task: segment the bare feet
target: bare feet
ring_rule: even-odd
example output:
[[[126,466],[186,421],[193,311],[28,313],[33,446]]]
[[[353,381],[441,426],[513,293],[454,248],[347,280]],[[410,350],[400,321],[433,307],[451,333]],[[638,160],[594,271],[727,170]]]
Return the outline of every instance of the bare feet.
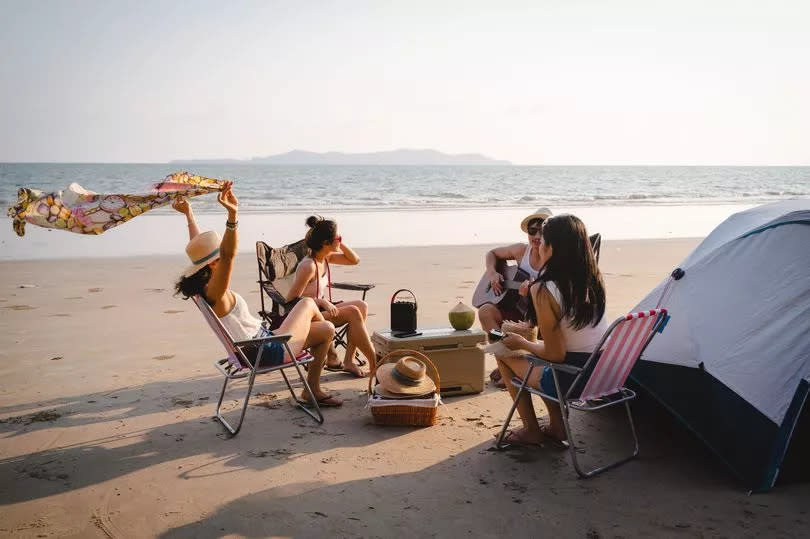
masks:
[[[355,361],[350,360],[348,361],[344,361],[342,368],[342,371],[352,375],[358,378],[364,378],[368,376],[368,372],[364,369],[358,365],[353,362]]]
[[[342,367],[335,348],[333,343],[329,348],[328,352],[325,366],[332,370],[340,369]]]

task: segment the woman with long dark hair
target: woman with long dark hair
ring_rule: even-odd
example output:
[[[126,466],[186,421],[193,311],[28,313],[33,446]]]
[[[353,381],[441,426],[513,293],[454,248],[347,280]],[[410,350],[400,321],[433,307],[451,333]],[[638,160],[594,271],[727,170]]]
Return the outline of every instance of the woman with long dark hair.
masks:
[[[572,215],[560,215],[548,218],[544,223],[539,247],[542,266],[538,277],[530,290],[536,321],[542,340],[531,342],[516,334],[507,334],[502,342],[510,349],[527,351],[550,362],[566,362],[582,367],[607,329],[605,314],[606,300],[604,283],[593,253],[585,226],[580,219]],[[504,442],[519,445],[538,445],[549,440],[558,444],[566,439],[560,408],[556,402],[543,398],[549,413],[549,424],[542,426],[538,423],[529,393],[523,393],[517,407],[524,428],[511,431]],[[496,357],[500,371],[512,398],[516,397],[517,389],[509,381],[515,376],[524,378],[529,368],[529,362],[523,357]],[[546,394],[556,395],[550,368],[534,370],[527,384],[542,388]],[[559,374],[562,392],[567,391],[575,376]]]
[[[356,265],[360,260],[356,253],[343,242],[343,238],[339,235],[336,221],[316,216],[311,216],[305,221],[309,229],[305,237],[310,254],[297,265],[294,281],[286,296],[287,302],[299,297],[312,298],[321,310],[325,319],[332,322],[337,326],[348,324],[347,346],[342,365],[327,363],[327,368],[334,367],[329,370],[340,370],[361,378],[367,376],[367,372],[354,362],[355,351],[359,349],[373,367],[376,360],[374,348],[366,324],[368,313],[368,305],[362,300],[345,301],[335,304],[330,301],[329,291],[330,275],[329,264],[346,265]],[[331,350],[337,360],[337,353]]]
[[[173,204],[173,208],[186,216],[189,233],[189,242],[185,250],[192,262],[175,285],[176,294],[182,294],[186,300],[196,294],[204,298],[236,341],[268,336],[274,334],[263,327],[260,320],[250,313],[246,301],[237,293],[229,288],[238,243],[237,222],[238,201],[232,190],[232,182],[227,182],[218,196],[219,203],[227,210],[228,215],[223,239],[215,231],[199,232],[190,204],[183,198],[178,198]],[[309,366],[307,379],[313,395],[303,392],[301,396],[302,400],[310,402],[316,399],[320,406],[340,406],[343,400],[324,391],[320,385],[320,376],[334,333],[334,325],[323,318],[313,299],[298,302],[274,333],[291,335],[288,345],[294,355],[308,347],[315,359]],[[281,343],[274,342],[264,344],[263,365],[269,366],[291,361]]]

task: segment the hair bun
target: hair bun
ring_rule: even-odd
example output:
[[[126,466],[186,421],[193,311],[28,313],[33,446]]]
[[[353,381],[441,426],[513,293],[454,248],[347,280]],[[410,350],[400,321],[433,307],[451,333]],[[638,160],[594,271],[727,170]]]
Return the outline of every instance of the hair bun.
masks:
[[[306,224],[308,227],[313,228],[318,222],[322,220],[322,218],[314,215],[309,217],[306,220]]]

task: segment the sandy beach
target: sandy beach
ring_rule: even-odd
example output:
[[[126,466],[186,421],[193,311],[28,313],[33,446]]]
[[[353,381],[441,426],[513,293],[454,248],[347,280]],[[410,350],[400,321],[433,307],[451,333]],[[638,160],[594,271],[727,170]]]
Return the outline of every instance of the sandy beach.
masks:
[[[70,260],[3,261],[0,271],[0,535],[19,537],[400,537],[498,537],[796,537],[808,534],[810,484],[780,484],[768,494],[751,496],[698,441],[653,403],[643,398],[634,404],[641,446],[641,458],[591,480],[576,479],[567,454],[550,449],[496,452],[489,449],[511,402],[506,393],[487,385],[483,394],[446,398],[438,426],[422,429],[374,427],[366,406],[366,381],[325,372],[325,386],[346,399],[343,408],[325,410],[326,422],[318,426],[290,404],[278,375],[260,377],[241,434],[231,440],[212,416],[222,379],[212,365],[224,352],[193,304],[172,296],[171,284],[186,261],[179,255]],[[361,265],[334,271],[333,279],[376,283],[369,296],[371,330],[387,328],[389,295],[397,288],[410,287],[418,298],[420,327],[447,327],[447,312],[459,299],[468,302],[483,269],[484,246],[361,248]],[[679,262],[700,240],[688,239],[604,241],[600,265],[607,281],[609,318],[625,312]],[[617,414],[572,418],[583,435],[583,458],[597,458],[622,449],[627,433]],[[243,294],[254,311],[259,308],[255,257],[240,254],[232,287]],[[230,407],[240,395],[232,393]]]

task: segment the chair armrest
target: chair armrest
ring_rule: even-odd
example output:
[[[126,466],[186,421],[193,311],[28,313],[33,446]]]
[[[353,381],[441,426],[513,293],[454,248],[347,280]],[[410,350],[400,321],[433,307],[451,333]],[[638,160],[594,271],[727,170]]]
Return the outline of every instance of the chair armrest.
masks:
[[[279,342],[286,343],[291,338],[291,334],[279,334],[266,337],[252,339],[240,341],[236,341],[232,344],[239,347],[248,345],[253,344],[261,345],[268,342]]]
[[[551,362],[530,353],[526,358],[535,366],[548,366],[556,370],[576,375],[582,371],[582,368],[577,367],[569,364],[557,362]]]
[[[347,290],[356,291],[367,291],[376,287],[374,284],[366,284],[347,282],[332,282],[331,287],[335,289]]]

